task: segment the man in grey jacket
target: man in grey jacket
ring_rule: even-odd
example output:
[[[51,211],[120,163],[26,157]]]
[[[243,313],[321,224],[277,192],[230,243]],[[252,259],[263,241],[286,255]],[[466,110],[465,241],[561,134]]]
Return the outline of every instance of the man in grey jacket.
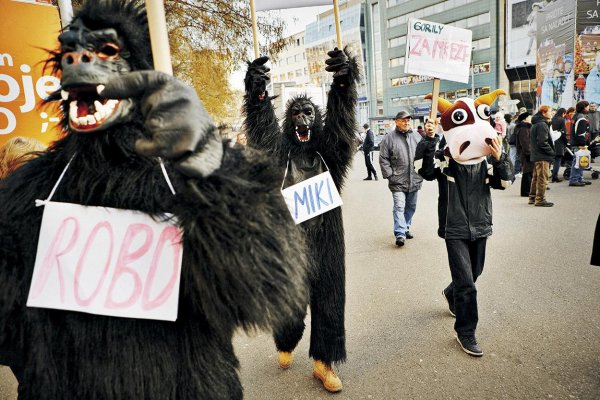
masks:
[[[380,144],[380,153],[379,160],[383,178],[388,180],[388,186],[392,193],[394,202],[393,211],[395,243],[399,248],[405,244],[405,240],[413,238],[409,230],[416,209],[417,195],[422,183],[422,177],[418,175],[414,167],[414,161],[417,144],[422,139],[420,134],[411,130],[410,125],[411,115],[405,111],[400,111],[395,118],[396,127],[387,133]]]

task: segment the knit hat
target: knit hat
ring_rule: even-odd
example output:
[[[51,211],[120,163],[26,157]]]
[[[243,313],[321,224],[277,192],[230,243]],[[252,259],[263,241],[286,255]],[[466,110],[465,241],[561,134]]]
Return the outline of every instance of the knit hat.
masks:
[[[525,112],[518,115],[517,121],[520,122],[524,121],[530,114],[529,112],[525,111]]]

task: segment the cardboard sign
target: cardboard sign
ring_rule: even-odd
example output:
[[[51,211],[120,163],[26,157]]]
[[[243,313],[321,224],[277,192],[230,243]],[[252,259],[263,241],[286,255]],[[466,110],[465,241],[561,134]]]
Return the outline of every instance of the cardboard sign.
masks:
[[[177,315],[183,249],[181,232],[173,223],[155,221],[145,213],[111,208],[89,207],[69,203],[47,202],[44,210],[34,269],[27,306],[77,311],[111,316],[174,321]]]
[[[415,19],[410,19],[408,25],[405,64],[404,72],[419,75],[425,75],[457,82],[468,83],[469,79],[472,45],[472,31],[438,23]]]
[[[298,224],[322,214],[342,205],[343,203],[331,176],[329,170],[311,178],[288,187],[282,190],[282,194],[293,218],[296,224]]]
[[[50,56],[45,49],[55,49],[58,44],[57,37],[61,29],[58,8],[50,5],[6,0],[1,0],[3,22],[0,26],[0,86],[0,146],[15,136],[28,137],[47,144],[57,139],[60,135],[60,112],[57,102],[39,108],[41,101],[60,87],[60,77],[52,76],[49,68],[44,70],[44,60]]]

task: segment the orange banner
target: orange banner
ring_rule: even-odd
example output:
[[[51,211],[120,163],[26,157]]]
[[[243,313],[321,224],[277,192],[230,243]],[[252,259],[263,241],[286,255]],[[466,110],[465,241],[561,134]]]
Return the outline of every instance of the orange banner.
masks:
[[[58,9],[50,5],[10,0],[0,0],[0,10],[3,21],[0,25],[0,103],[0,146],[13,137],[19,136],[32,138],[47,144],[57,139],[60,133],[59,122],[61,117],[57,105],[41,107],[40,101],[60,87],[60,79],[52,76],[50,70],[43,71],[44,60],[48,58],[47,50],[55,49],[57,45],[57,36],[60,31],[60,22]]]

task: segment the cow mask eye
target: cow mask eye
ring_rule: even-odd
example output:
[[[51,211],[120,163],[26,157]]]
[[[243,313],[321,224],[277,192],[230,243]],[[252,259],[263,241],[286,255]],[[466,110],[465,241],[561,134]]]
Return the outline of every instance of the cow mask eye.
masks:
[[[464,123],[467,119],[468,116],[466,111],[461,109],[456,109],[458,110],[453,111],[451,115],[451,119],[456,125],[460,125]]]
[[[480,104],[477,108],[477,113],[480,118],[485,120],[489,118],[491,114],[489,105],[484,104]]]

